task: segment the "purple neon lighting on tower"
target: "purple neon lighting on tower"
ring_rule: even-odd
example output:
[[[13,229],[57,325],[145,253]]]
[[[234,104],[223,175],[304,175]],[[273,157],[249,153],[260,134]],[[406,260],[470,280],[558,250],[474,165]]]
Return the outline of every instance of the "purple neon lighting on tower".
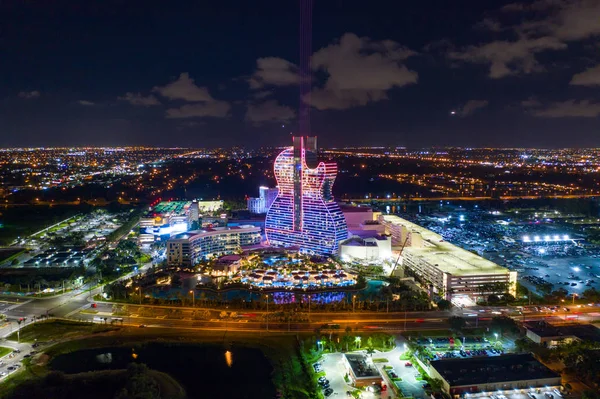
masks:
[[[312,72],[311,67],[312,43],[312,22],[313,0],[300,0],[300,25],[299,29],[300,47],[300,66],[299,70],[300,78],[299,127],[299,136],[309,136],[311,128],[310,123],[310,106],[311,84],[311,76]]]

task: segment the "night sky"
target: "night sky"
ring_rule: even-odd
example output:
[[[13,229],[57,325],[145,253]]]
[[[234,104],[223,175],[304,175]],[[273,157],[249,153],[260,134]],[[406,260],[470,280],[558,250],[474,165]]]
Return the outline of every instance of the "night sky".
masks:
[[[299,9],[298,0],[272,1],[175,1],[95,0],[75,1],[6,0],[0,1],[0,134],[2,146],[139,145],[195,147],[289,145],[291,132],[297,133],[299,41]],[[580,1],[548,0],[513,2],[463,0],[415,1],[314,0],[313,31],[313,56],[312,133],[319,136],[321,146],[390,145],[413,147],[443,146],[556,147],[600,147],[600,0]]]

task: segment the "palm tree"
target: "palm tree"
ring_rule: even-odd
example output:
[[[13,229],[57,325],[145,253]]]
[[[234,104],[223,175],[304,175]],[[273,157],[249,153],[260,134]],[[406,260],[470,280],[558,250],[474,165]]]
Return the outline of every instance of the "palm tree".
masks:
[[[372,347],[368,347],[366,350],[367,356],[368,354],[371,358],[372,356],[372,354],[376,352],[375,351]]]

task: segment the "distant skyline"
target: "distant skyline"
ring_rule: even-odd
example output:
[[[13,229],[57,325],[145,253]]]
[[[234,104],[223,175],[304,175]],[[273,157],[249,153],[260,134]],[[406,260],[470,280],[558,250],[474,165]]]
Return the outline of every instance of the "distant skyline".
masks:
[[[249,147],[289,145],[297,131],[299,44],[299,2],[257,1],[181,2],[94,0],[83,2],[32,2],[8,0],[0,4],[0,100],[0,135],[3,147],[98,146],[228,147],[238,145]],[[314,0],[313,45],[312,133],[324,148],[369,145],[419,147],[446,146],[479,147],[600,147],[600,0],[470,1],[449,2],[443,0],[409,3],[394,1]]]

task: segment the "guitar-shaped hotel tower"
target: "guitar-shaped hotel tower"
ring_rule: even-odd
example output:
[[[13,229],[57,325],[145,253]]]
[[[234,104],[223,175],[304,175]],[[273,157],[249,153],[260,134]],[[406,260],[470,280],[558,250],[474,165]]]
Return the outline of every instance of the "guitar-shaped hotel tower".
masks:
[[[337,165],[333,162],[318,162],[317,137],[293,137],[293,146],[285,149],[277,157],[274,164],[274,171],[279,190],[278,195],[269,209],[266,217],[265,228],[268,241],[272,246],[297,247],[301,252],[323,255],[336,254],[339,242],[347,238],[348,233],[345,219],[331,192],[337,173]]]

